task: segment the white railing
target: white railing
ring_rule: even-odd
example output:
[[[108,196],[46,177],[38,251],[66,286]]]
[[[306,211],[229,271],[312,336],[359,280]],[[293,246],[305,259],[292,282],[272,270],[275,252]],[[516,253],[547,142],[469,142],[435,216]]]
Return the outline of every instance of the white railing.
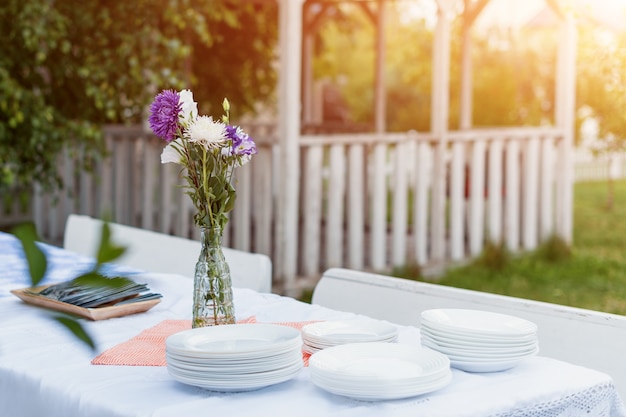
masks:
[[[430,249],[436,244],[444,245],[447,259],[458,260],[479,254],[486,239],[505,242],[511,250],[534,249],[541,239],[555,232],[555,193],[556,147],[562,135],[556,129],[534,128],[493,130],[477,130],[449,133],[446,160],[446,187],[447,213],[432,213],[430,207],[434,182],[432,167],[437,139],[427,134],[341,135],[320,137],[304,136],[301,141],[303,159],[301,196],[302,206],[301,261],[302,275],[311,276],[331,267],[342,266],[354,269],[383,270],[413,262],[422,265],[438,261]],[[443,242],[435,242],[436,236],[430,233],[428,220],[435,216],[443,216],[447,225]]]
[[[462,259],[479,254],[486,240],[504,241],[511,250],[533,249],[543,238],[555,232],[557,152],[562,133],[554,128],[511,128],[449,132],[445,152],[446,170],[445,187],[446,213],[432,213],[433,162],[438,139],[429,134],[417,133],[306,135],[301,137],[300,213],[298,251],[298,277],[286,277],[282,285],[293,288],[317,279],[326,268],[335,267],[380,271],[411,263],[424,265]],[[137,127],[110,127],[105,129],[110,157],[95,167],[95,175],[74,173],[72,159],[66,155],[59,167],[68,188],[55,196],[36,193],[32,215],[42,236],[53,242],[61,242],[66,216],[72,212],[108,218],[116,222],[196,239],[191,200],[179,188],[178,168],[172,164],[161,165],[159,156],[164,143]],[[276,244],[276,208],[281,166],[275,132],[271,126],[247,127],[258,143],[259,154],[237,173],[237,201],[224,240],[225,246],[274,256]],[[430,232],[431,218],[442,215],[446,224],[443,236]],[[444,247],[444,259],[436,259],[432,247]]]

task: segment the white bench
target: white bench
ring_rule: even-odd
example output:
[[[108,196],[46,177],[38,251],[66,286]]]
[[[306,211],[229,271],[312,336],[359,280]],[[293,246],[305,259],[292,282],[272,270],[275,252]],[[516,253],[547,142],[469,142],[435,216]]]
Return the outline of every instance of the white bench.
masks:
[[[109,223],[113,241],[117,244],[127,247],[126,253],[114,262],[146,271],[165,273],[173,273],[193,278],[194,270],[201,248],[201,242],[115,223]],[[250,288],[260,292],[272,292],[272,261],[267,255],[253,253],[227,248],[222,248],[231,271],[231,278],[235,287]],[[64,248],[79,254],[89,256],[95,256],[100,239],[103,221],[83,215],[70,214],[67,219],[64,236]]]
[[[405,325],[419,326],[421,311],[437,308],[459,308],[484,310],[512,315],[534,321],[538,326],[538,336],[540,347],[540,355],[565,361],[601,371],[611,375],[614,380],[622,398],[626,399],[626,317],[617,315],[547,303],[451,287],[338,268],[326,270],[314,289],[312,303],[338,310],[353,312]]]

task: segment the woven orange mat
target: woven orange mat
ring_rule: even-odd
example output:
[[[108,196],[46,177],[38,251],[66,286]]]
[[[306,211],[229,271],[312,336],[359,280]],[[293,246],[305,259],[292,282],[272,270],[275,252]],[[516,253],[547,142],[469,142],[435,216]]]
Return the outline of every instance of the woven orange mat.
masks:
[[[165,340],[171,335],[178,332],[191,329],[191,320],[165,320],[160,323],[150,328],[143,331],[136,336],[103,352],[92,360],[90,364],[97,365],[145,366],[166,366],[166,349]],[[304,325],[315,322],[309,321],[307,322],[291,322],[273,323],[301,329]],[[238,321],[237,324],[252,323],[256,323],[256,317],[252,317]],[[303,362],[307,367],[310,354],[303,352]]]

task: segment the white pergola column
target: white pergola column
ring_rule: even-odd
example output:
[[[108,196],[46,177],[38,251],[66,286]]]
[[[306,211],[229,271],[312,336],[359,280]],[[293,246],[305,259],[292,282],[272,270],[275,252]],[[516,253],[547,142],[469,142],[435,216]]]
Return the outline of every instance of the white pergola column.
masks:
[[[573,17],[569,14],[563,17],[561,25],[557,64],[555,110],[555,126],[562,128],[564,132],[564,136],[559,146],[559,165],[557,173],[556,226],[557,234],[567,242],[572,243],[573,227],[573,185],[574,181],[573,166],[573,141],[575,130],[576,67],[577,49],[577,30]]]
[[[276,276],[282,280],[284,290],[287,295],[291,295],[295,290],[297,267],[298,241],[298,205],[300,168],[299,159],[299,145],[301,117],[300,111],[301,107],[301,55],[303,0],[279,0],[279,51],[278,119],[280,178],[280,185],[277,191],[276,256],[277,261],[274,266]]]
[[[386,132],[386,96],[385,73],[385,58],[386,54],[385,37],[385,0],[378,0],[377,14],[376,19],[376,43],[375,92],[375,129],[377,133],[382,133]]]
[[[446,157],[449,105],[450,41],[452,7],[455,0],[437,0],[438,8],[438,16],[433,47],[433,71],[431,109],[431,131],[439,141],[435,149],[433,168],[433,177],[431,205],[431,259],[435,261],[442,261],[445,257],[445,237],[446,211],[445,207],[446,179]]]
[[[314,34],[310,32],[306,32],[304,35],[303,48],[302,67],[303,109],[303,118],[305,125],[314,123],[314,110],[313,77],[313,67],[312,63],[313,59],[314,41]]]
[[[472,73],[473,75],[471,29],[477,18],[490,0],[480,0],[476,2],[469,0],[464,0],[462,39],[461,72],[460,109],[460,129],[471,129],[473,122],[473,94],[472,92],[473,88]]]

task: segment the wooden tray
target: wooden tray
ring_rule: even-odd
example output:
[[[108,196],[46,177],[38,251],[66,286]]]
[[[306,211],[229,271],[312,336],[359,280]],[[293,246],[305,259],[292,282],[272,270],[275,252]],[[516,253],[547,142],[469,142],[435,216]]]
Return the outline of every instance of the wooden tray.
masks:
[[[26,303],[49,309],[79,316],[95,321],[124,316],[147,311],[160,302],[160,299],[156,299],[124,304],[117,306],[110,306],[94,308],[86,308],[77,306],[45,297],[41,295],[32,294],[40,291],[49,286],[48,284],[43,286],[33,287],[11,290],[12,293],[21,299]]]

